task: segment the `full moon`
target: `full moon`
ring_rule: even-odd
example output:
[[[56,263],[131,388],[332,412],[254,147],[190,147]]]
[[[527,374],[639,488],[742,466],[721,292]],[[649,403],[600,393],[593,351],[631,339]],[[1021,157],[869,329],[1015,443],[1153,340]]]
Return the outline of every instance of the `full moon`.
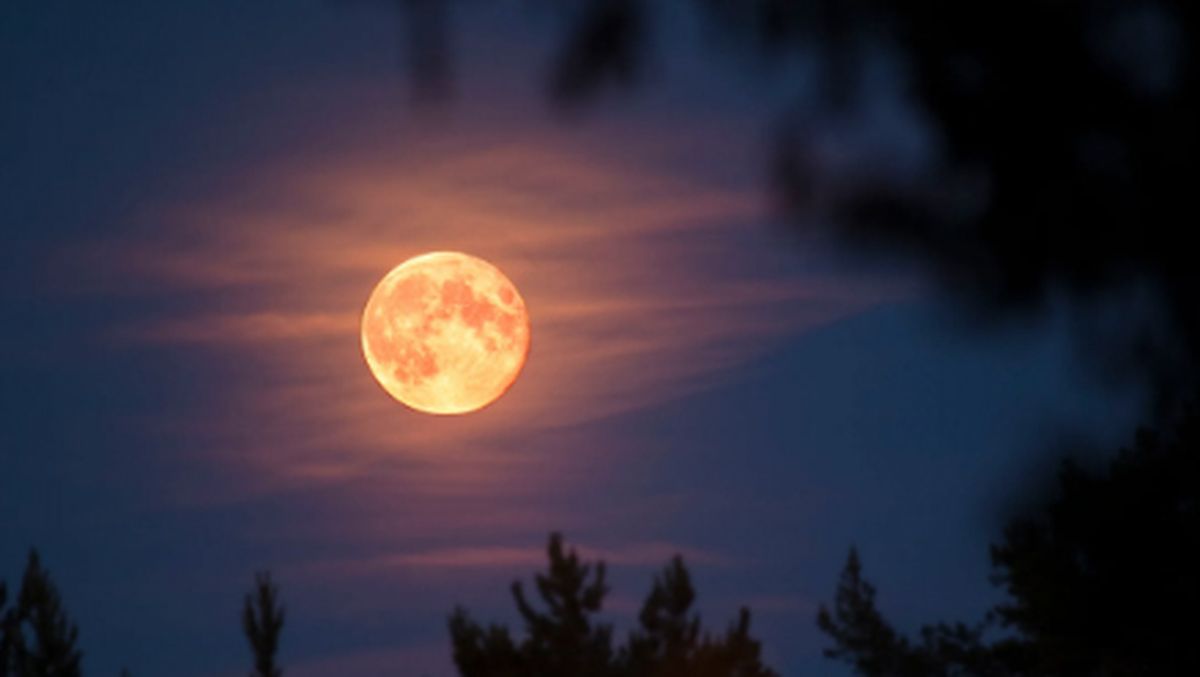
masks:
[[[416,410],[434,414],[460,414],[478,410],[499,398],[514,383],[528,356],[531,331],[528,313],[524,301],[513,284],[499,269],[484,260],[459,252],[433,252],[411,258],[393,269],[376,285],[363,311],[361,333],[363,353],[374,378],[395,399]]]

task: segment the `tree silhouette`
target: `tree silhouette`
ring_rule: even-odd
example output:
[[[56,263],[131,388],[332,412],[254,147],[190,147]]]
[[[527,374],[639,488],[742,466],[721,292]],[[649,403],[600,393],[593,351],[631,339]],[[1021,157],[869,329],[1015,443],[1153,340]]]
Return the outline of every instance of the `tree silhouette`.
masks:
[[[871,675],[895,674],[902,675],[916,674],[916,670],[907,665],[912,662],[911,651],[906,640],[898,635],[882,617],[875,606],[875,588],[861,577],[861,566],[857,550],[852,547],[839,582],[835,599],[835,608],[832,613],[822,606],[818,615],[818,626],[835,640],[835,647],[824,652],[827,657],[845,660],[853,664],[856,670],[862,674]]]
[[[1200,220],[1188,177],[1196,173],[1200,143],[1200,57],[1191,46],[1200,32],[1200,10],[1190,0],[1074,0],[1066,2],[984,0],[965,4],[887,0],[694,0],[733,56],[739,46],[751,50],[764,71],[788,72],[780,66],[799,50],[820,55],[825,96],[809,91],[778,120],[773,163],[776,188],[784,203],[801,215],[824,209],[837,232],[857,246],[896,252],[925,263],[958,296],[979,312],[1039,310],[1053,294],[1065,295],[1081,310],[1112,293],[1146,289],[1154,307],[1123,316],[1123,326],[1086,326],[1090,345],[1108,366],[1150,376],[1165,398],[1190,395],[1200,370],[1200,308],[1193,302],[1200,285],[1187,225]],[[872,88],[864,74],[883,53],[933,138],[934,159],[927,171],[888,172],[870,160],[846,172],[831,170],[820,146],[822,124],[832,119],[849,123],[871,103]],[[652,4],[643,0],[590,0],[566,38],[556,66],[553,93],[570,102],[583,98],[637,68],[628,61],[646,53],[654,37]]]
[[[860,674],[877,676],[976,675],[1179,675],[1200,673],[1200,648],[1195,641],[1195,610],[1200,604],[1200,413],[1193,408],[1166,434],[1141,430],[1132,448],[1123,450],[1108,467],[1097,472],[1068,461],[1061,471],[1057,495],[1039,510],[1011,521],[992,550],[993,578],[1009,595],[981,623],[925,626],[919,644],[902,637],[882,616],[875,606],[874,588],[862,578],[858,554],[852,549],[836,593],[833,610],[821,607],[817,624],[835,643],[825,654],[852,664]],[[993,628],[1002,632],[999,638],[988,642],[984,635]]]
[[[920,628],[920,642],[913,642],[896,631],[875,607],[875,588],[861,576],[861,564],[856,550],[852,547],[839,582],[832,612],[822,605],[818,613],[817,626],[834,640],[834,647],[824,650],[825,656],[850,663],[859,674],[883,677],[928,677],[942,675],[965,675],[992,676],[1026,674],[1019,663],[1020,647],[1007,639],[986,645],[982,638],[988,622],[972,627],[961,623],[929,625]]]
[[[700,619],[691,610],[696,595],[681,557],[675,557],[656,579],[639,616],[639,628],[631,633],[627,643],[618,649],[613,647],[611,626],[597,619],[608,591],[603,563],[584,564],[573,549],[565,550],[560,534],[551,534],[547,550],[550,569],[534,579],[544,610],[539,610],[526,598],[522,584],[514,583],[511,591],[525,627],[526,638],[517,643],[505,626],[480,626],[460,607],[453,612],[449,622],[454,661],[463,677],[774,677],[774,673],[761,664],[759,642],[749,635],[750,613],[745,608],[724,636],[701,636]]]
[[[1060,3],[1028,1],[963,4],[874,2],[853,3],[827,20],[860,39],[876,27],[883,29],[910,74],[912,96],[938,136],[937,166],[915,180],[860,170],[845,186],[823,179],[813,136],[794,129],[777,148],[777,177],[781,191],[802,211],[817,188],[841,194],[832,207],[835,228],[853,244],[903,253],[923,262],[978,314],[1039,311],[1054,294],[1069,299],[1082,320],[1081,345],[1113,373],[1148,377],[1166,404],[1176,405],[1196,388],[1200,351],[1200,314],[1193,300],[1200,284],[1185,224],[1197,222],[1197,207],[1185,177],[1195,173],[1200,140],[1194,120],[1200,117],[1196,51],[1184,47],[1200,33],[1196,4],[1186,1],[1084,0]],[[1142,303],[1115,323],[1089,304],[1146,289]]]
[[[284,624],[284,610],[278,600],[278,589],[272,582],[269,572],[256,573],[254,589],[245,596],[242,615],[243,630],[250,645],[254,660],[254,670],[250,677],[281,677],[283,671],[276,665],[276,655],[278,650],[280,634]]]
[[[729,626],[724,635],[715,637],[706,636],[699,646],[693,659],[684,674],[696,677],[778,677],[776,672],[761,663],[761,643],[749,634],[751,617],[749,609],[743,607],[739,612],[737,620]],[[641,674],[658,675],[656,671]]]
[[[512,593],[521,616],[529,632],[528,650],[538,664],[549,674],[568,674],[583,677],[604,674],[602,667],[611,660],[611,627],[595,621],[594,616],[599,612],[608,589],[605,583],[605,568],[602,562],[592,565],[582,563],[574,550],[564,551],[560,535],[551,536],[548,548],[550,567],[547,574],[538,574],[535,579],[537,591],[546,611],[539,611],[529,602],[519,581],[513,584]]]
[[[633,674],[656,674],[665,677],[684,676],[694,659],[700,636],[700,619],[691,609],[696,594],[681,557],[676,556],[661,574],[657,577],[639,615],[640,628],[632,633],[622,656],[623,662]]]
[[[1132,448],[1123,451],[1104,472],[1094,472],[1071,462],[1064,465],[1060,477],[1060,493],[1042,512],[1012,521],[991,554],[997,569],[995,579],[1009,594],[1011,601],[996,607],[998,619],[1032,639],[1034,666],[1040,672],[1130,674],[1194,674],[1200,671],[1200,648],[1195,641],[1195,611],[1200,603],[1200,412],[1194,409],[1166,434],[1141,430]]]
[[[889,0],[691,0],[719,48],[706,50],[760,71],[782,91],[803,91],[771,121],[777,132],[769,160],[776,195],[799,224],[825,223],[857,249],[895,254],[921,263],[979,319],[1040,312],[1053,300],[1065,299],[1080,324],[1080,348],[1105,375],[1145,380],[1157,392],[1159,411],[1173,415],[1200,384],[1200,277],[1190,241],[1192,225],[1200,220],[1191,185],[1200,155],[1200,57],[1193,46],[1200,35],[1200,8],[1190,0],[979,0],[970,4]],[[606,89],[637,84],[659,37],[673,30],[650,0],[582,0],[572,3],[542,2],[569,17],[547,83],[552,100],[568,106],[584,104]],[[891,157],[868,157],[849,169],[837,168],[823,144],[830,123],[844,129],[864,119],[877,99],[880,61],[927,132],[928,167],[889,170]],[[790,76],[797,55],[816,56],[818,88],[804,88]],[[1122,298],[1129,304],[1117,319],[1103,313],[1104,304]],[[444,16],[424,21],[430,35],[445,30]]]
[[[564,550],[561,536],[553,533],[548,544],[549,571],[535,577],[536,588],[546,611],[540,611],[528,600],[521,582],[513,582],[512,593],[528,637],[517,647],[507,630],[496,626],[484,629],[472,622],[464,609],[456,609],[449,622],[455,660],[463,677],[477,677],[497,675],[576,675],[590,677],[611,674],[612,651],[610,627],[595,620],[607,591],[604,563],[593,565],[582,563],[574,550]]]
[[[80,677],[81,652],[76,648],[78,631],[64,609],[57,589],[41,562],[36,550],[31,549],[20,587],[13,608],[5,609],[7,593],[5,586],[0,583],[0,677]]]

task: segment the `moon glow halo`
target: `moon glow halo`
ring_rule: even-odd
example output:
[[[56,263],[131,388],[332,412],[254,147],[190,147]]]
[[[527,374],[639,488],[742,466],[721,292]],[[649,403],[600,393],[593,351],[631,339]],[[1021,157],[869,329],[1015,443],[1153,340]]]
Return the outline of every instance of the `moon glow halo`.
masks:
[[[483,260],[460,252],[431,252],[406,260],[387,274],[375,287],[362,314],[361,338],[364,357],[374,377],[389,395],[415,410],[433,414],[461,414],[479,410],[502,396],[518,377],[528,355],[531,332],[529,316],[524,301],[513,284],[498,268]]]

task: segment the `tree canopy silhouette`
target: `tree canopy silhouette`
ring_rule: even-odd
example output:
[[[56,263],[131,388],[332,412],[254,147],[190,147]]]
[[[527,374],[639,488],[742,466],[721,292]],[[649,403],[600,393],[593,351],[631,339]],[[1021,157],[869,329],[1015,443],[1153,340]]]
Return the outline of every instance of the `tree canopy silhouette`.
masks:
[[[472,620],[465,608],[456,608],[449,621],[454,660],[461,677],[773,677],[775,673],[761,663],[759,642],[749,634],[750,612],[744,608],[726,633],[716,636],[702,632],[699,616],[691,609],[696,595],[683,560],[676,556],[656,578],[639,616],[639,626],[622,646],[614,647],[612,626],[597,619],[608,591],[603,562],[589,564],[581,561],[574,549],[565,549],[560,534],[552,534],[547,547],[549,569],[534,579],[542,609],[529,600],[520,581],[513,584],[511,592],[524,625],[525,637],[517,642],[508,628],[498,625],[483,626]]]
[[[781,120],[774,161],[777,186],[788,205],[801,212],[828,205],[833,226],[854,244],[901,252],[926,262],[954,291],[986,311],[1039,309],[1053,293],[1062,293],[1080,302],[1144,285],[1159,307],[1140,316],[1124,315],[1124,327],[1100,326],[1109,366],[1130,367],[1151,376],[1167,395],[1195,386],[1200,314],[1193,300],[1200,286],[1187,224],[1199,221],[1188,177],[1196,173],[1200,138],[1194,120],[1200,119],[1200,70],[1193,44],[1200,31],[1200,10],[1189,0],[1073,0],[1066,2],[984,0],[967,4],[886,0],[695,0],[717,32],[756,49],[768,68],[801,49],[823,55],[826,98],[802,101]],[[884,53],[932,133],[937,158],[926,173],[898,175],[863,165],[841,175],[826,168],[818,140],[823,118],[852,119],[856,107],[870,106],[871,91],[863,76],[870,60]],[[593,0],[590,4],[624,16],[616,22],[598,10],[582,15],[559,60],[559,79],[577,84],[553,90],[567,96],[604,86],[630,55],[645,53],[651,2],[631,0]],[[587,40],[608,25],[608,38]],[[587,58],[579,57],[581,43],[590,47]]]
[[[820,87],[805,89],[771,121],[778,131],[769,160],[776,194],[800,224],[825,223],[857,249],[881,251],[923,263],[978,318],[1037,313],[1055,298],[1067,299],[1080,324],[1081,347],[1107,375],[1143,379],[1154,388],[1163,411],[1174,409],[1200,385],[1200,271],[1189,239],[1200,214],[1190,189],[1200,153],[1200,66],[1194,46],[1200,34],[1200,8],[1189,0],[981,0],[967,4],[910,0],[690,0],[720,49],[708,50],[775,78],[780,90],[796,90],[788,64],[799,58],[815,59]],[[647,0],[582,0],[570,3],[545,2],[568,17],[547,83],[552,100],[571,106],[584,104],[609,88],[629,88],[652,62],[653,47],[672,30],[658,4]],[[897,171],[885,157],[865,157],[853,167],[836,166],[823,142],[829,124],[851,129],[877,101],[879,63],[888,63],[887,83],[902,92],[928,134],[929,166]],[[432,34],[445,30],[444,14],[426,22]],[[1102,311],[1115,301],[1126,304],[1116,318]]]
[[[1146,430],[1104,470],[1091,470],[1067,461],[1060,472],[1057,495],[1039,510],[1012,520],[991,552],[994,582],[1004,588],[1008,598],[979,623],[924,626],[919,643],[909,640],[891,626],[876,608],[874,588],[862,578],[858,552],[851,550],[831,609],[821,607],[817,624],[835,643],[825,654],[852,664],[861,675],[920,677],[935,675],[1177,675],[1200,673],[1200,646],[1195,641],[1195,610],[1200,607],[1200,411],[1192,409],[1165,434]]]
[[[278,599],[278,589],[273,583],[269,573],[263,572],[255,575],[255,584],[253,590],[244,597],[242,616],[243,630],[251,649],[254,660],[254,670],[250,677],[281,677],[283,673],[276,663],[280,635],[285,621],[284,610]]]
[[[6,609],[6,587],[0,582],[0,677],[80,677],[82,655],[77,647],[78,631],[63,607],[59,593],[35,550],[31,550],[21,584],[12,607]]]

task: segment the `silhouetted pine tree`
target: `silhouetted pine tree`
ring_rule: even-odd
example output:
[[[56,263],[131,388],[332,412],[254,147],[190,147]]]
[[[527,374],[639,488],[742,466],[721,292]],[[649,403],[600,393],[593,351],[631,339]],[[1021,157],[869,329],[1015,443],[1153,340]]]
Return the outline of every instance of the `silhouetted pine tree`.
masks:
[[[278,650],[280,633],[284,624],[284,610],[278,601],[278,588],[272,583],[269,573],[264,572],[256,575],[254,590],[245,596],[243,608],[243,629],[251,648],[254,658],[254,670],[250,677],[281,677],[283,671],[276,666],[276,654]]]
[[[826,657],[844,660],[852,664],[859,673],[867,675],[879,675],[890,674],[903,675],[912,673],[904,667],[910,660],[911,651],[906,640],[898,635],[878,611],[874,602],[875,588],[861,577],[861,564],[856,548],[851,548],[838,585],[832,613],[822,605],[818,614],[818,626],[834,640],[836,646],[824,651]]]
[[[654,675],[662,677],[688,677],[700,640],[700,618],[691,611],[696,595],[682,557],[676,556],[656,579],[639,615],[640,628],[632,633],[621,657],[625,674],[631,675]]]
[[[603,561],[592,565],[583,564],[574,550],[564,551],[561,536],[556,534],[551,537],[548,549],[550,568],[547,574],[535,576],[535,584],[546,611],[540,611],[529,602],[519,581],[513,584],[512,592],[519,611],[529,632],[529,650],[532,656],[538,657],[549,674],[600,675],[607,671],[597,666],[606,666],[612,657],[611,626],[595,622],[594,615],[599,613],[608,590]]]
[[[454,661],[462,677],[520,677],[531,673],[524,653],[515,644],[507,628],[495,624],[485,628],[473,622],[464,608],[455,608],[449,622]]]
[[[861,564],[856,550],[852,548],[841,576],[832,613],[822,604],[818,614],[818,626],[835,640],[835,647],[824,650],[825,656],[851,663],[858,673],[864,675],[898,677],[926,677],[936,675],[990,675],[1023,674],[1013,671],[1015,664],[1001,663],[997,654],[1006,643],[986,646],[982,641],[983,627],[938,624],[921,628],[921,643],[911,642],[893,629],[875,607],[875,588],[861,577]]]
[[[495,625],[484,627],[472,621],[464,609],[457,608],[449,620],[454,659],[462,677],[775,677],[775,673],[761,665],[759,643],[749,635],[749,611],[743,609],[738,621],[722,636],[701,638],[700,620],[691,610],[696,595],[681,557],[675,557],[656,579],[639,617],[640,628],[631,633],[627,644],[614,651],[611,626],[595,620],[608,589],[604,581],[604,563],[582,564],[574,550],[565,551],[560,534],[551,534],[548,550],[550,571],[535,578],[544,611],[537,610],[529,603],[519,582],[513,585],[513,595],[526,628],[526,638],[517,644],[506,627]]]
[[[0,675],[16,677],[80,677],[81,652],[76,648],[78,632],[63,608],[59,594],[42,564],[36,551],[31,550],[20,588],[13,608],[4,611],[6,593],[0,585]]]
[[[581,677],[601,677],[611,674],[612,652],[610,626],[596,622],[594,617],[601,609],[607,591],[604,563],[594,565],[583,564],[574,550],[565,551],[560,534],[552,534],[548,546],[549,572],[535,576],[535,585],[545,610],[539,610],[529,601],[520,582],[513,583],[512,593],[528,635],[519,647],[514,646],[507,631],[494,626],[486,630],[471,622],[464,609],[456,610],[450,621],[455,660],[463,677],[477,677],[499,675],[571,675]]]
[[[698,650],[691,669],[687,674],[691,677],[778,677],[776,672],[761,663],[761,643],[749,634],[751,616],[749,608],[743,607],[739,613],[738,620],[731,625],[724,635],[718,638],[707,637]]]

